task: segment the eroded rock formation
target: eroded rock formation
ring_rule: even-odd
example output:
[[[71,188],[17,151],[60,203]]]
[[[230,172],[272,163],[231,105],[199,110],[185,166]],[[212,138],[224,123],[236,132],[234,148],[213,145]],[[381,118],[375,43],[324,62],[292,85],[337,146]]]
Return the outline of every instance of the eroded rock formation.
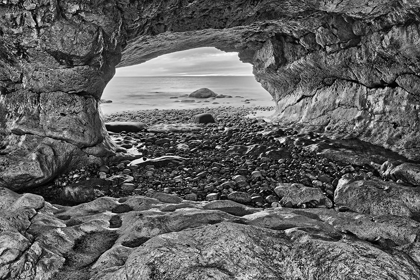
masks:
[[[375,214],[341,213],[326,208],[308,209],[274,208],[265,210],[250,208],[232,201],[194,202],[180,200],[168,204],[168,194],[156,194],[154,198],[134,196],[127,199],[101,198],[91,202],[72,207],[52,205],[39,196],[31,194],[19,195],[7,189],[0,188],[0,250],[0,279],[61,279],[123,280],[140,279],[338,279],[417,279],[420,274],[420,244],[418,238],[420,231],[420,223],[406,217],[392,215],[376,201],[370,205],[376,209]],[[404,199],[387,194],[386,190],[376,190],[394,204],[404,204]],[[346,195],[339,190],[336,194],[342,205],[354,206],[354,201],[346,201]],[[353,188],[361,181],[353,183],[342,181],[340,189]],[[411,199],[419,204],[420,196],[418,192]]]
[[[41,184],[53,178],[58,172],[107,157],[112,149],[98,113],[98,102],[104,88],[113,75],[115,67],[138,64],[163,54],[197,47],[212,46],[225,51],[237,51],[242,61],[254,64],[255,77],[273,96],[277,105],[277,118],[283,125],[293,125],[300,129],[323,131],[342,137],[356,137],[391,149],[413,160],[420,160],[419,127],[420,98],[418,86],[419,76],[419,1],[378,0],[372,1],[329,0],[283,1],[185,1],[181,0],[161,1],[83,1],[3,0],[0,6],[0,186],[16,189]]]

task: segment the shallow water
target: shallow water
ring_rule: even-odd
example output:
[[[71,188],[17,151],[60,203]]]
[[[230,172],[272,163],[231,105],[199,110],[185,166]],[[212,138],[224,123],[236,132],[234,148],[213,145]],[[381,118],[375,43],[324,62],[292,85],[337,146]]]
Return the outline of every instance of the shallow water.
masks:
[[[274,106],[271,95],[256,82],[253,76],[172,76],[170,77],[114,77],[110,82],[104,92],[102,99],[107,100],[112,100],[112,103],[105,103],[101,104],[102,112],[107,115],[113,113],[125,111],[155,109],[188,109],[204,107],[231,106],[239,107],[242,106]],[[203,87],[207,87],[218,94],[231,95],[233,98],[201,99],[193,99],[195,102],[180,102],[191,98],[181,97]]]

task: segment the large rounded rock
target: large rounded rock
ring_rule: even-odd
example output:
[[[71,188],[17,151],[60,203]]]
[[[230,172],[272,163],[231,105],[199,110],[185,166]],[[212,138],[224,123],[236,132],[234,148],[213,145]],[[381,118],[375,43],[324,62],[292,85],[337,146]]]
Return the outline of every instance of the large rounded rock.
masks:
[[[394,179],[398,179],[415,186],[420,186],[420,164],[410,163],[405,162],[401,164],[396,164],[396,166],[391,162],[387,161],[381,166],[381,170],[384,177],[389,177]]]
[[[205,226],[194,229],[160,235],[149,240],[132,252],[123,266],[105,276],[103,271],[95,279],[168,279],[231,279],[235,277],[242,279],[310,279],[315,275],[320,279],[336,279],[341,277],[345,279],[415,279],[420,271],[406,256],[396,253],[386,252],[368,243],[355,240],[350,242],[345,239],[339,239],[327,234],[308,233],[302,230],[290,229],[285,232],[260,228],[234,223],[223,222],[218,224]]]
[[[105,126],[108,131],[112,132],[119,133],[123,131],[128,132],[139,132],[144,131],[146,127],[143,123],[137,122],[107,122],[109,123],[105,123]]]
[[[189,94],[188,96],[194,98],[205,98],[216,97],[217,95],[216,93],[211,90],[207,88],[201,88]]]
[[[216,122],[212,114],[208,113],[204,113],[202,114],[198,114],[194,116],[193,116],[192,120],[196,123],[202,124],[215,123],[217,123]]]

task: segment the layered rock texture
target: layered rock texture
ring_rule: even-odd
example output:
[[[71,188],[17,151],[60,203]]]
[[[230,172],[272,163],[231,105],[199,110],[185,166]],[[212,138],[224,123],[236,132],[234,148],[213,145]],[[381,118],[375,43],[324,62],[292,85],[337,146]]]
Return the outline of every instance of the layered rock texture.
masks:
[[[419,1],[378,0],[372,1],[329,0],[281,1],[185,1],[181,0],[161,1],[77,1],[3,0],[0,8],[0,186],[16,189],[38,185],[50,180],[59,172],[89,162],[101,160],[111,154],[112,147],[104,130],[98,112],[98,103],[104,88],[113,75],[115,67],[138,64],[163,54],[197,47],[212,46],[225,51],[236,51],[244,62],[253,63],[256,79],[271,93],[277,105],[277,119],[284,125],[292,125],[299,129],[323,131],[341,137],[354,137],[389,148],[413,160],[420,160],[419,127],[420,98],[418,85],[419,79]]]
[[[137,196],[121,199],[103,197],[91,202],[72,207],[52,205],[39,196],[31,194],[19,195],[7,189],[0,188],[0,279],[61,279],[123,280],[148,279],[327,279],[419,279],[420,273],[420,223],[406,216],[408,212],[390,211],[380,205],[380,201],[371,201],[369,207],[364,207],[365,201],[357,205],[346,193],[353,188],[353,193],[370,193],[374,183],[361,180],[351,181],[341,180],[335,196],[342,206],[369,210],[364,213],[338,212],[324,207],[311,209],[274,208],[265,210],[250,208],[232,201],[191,202],[166,194],[157,194],[152,198]],[[383,189],[375,189],[382,197],[394,204],[406,204],[405,198],[398,198]],[[411,203],[420,203],[420,192],[411,193]],[[363,184],[371,185],[369,191],[363,190]],[[391,184],[393,193],[397,187]]]

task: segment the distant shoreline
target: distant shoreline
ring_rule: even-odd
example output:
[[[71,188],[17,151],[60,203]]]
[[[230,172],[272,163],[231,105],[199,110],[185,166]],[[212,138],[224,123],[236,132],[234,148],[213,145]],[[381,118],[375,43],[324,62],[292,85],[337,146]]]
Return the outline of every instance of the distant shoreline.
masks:
[[[119,76],[110,81],[101,98],[104,100],[112,100],[112,103],[102,103],[101,108],[104,114],[108,115],[116,112],[155,109],[188,109],[204,107],[233,106],[237,107],[260,106],[273,106],[272,96],[255,81],[254,77],[248,76],[234,76],[219,75],[215,76]],[[201,88],[207,88],[216,93],[220,97],[201,99],[189,98],[187,95]]]

